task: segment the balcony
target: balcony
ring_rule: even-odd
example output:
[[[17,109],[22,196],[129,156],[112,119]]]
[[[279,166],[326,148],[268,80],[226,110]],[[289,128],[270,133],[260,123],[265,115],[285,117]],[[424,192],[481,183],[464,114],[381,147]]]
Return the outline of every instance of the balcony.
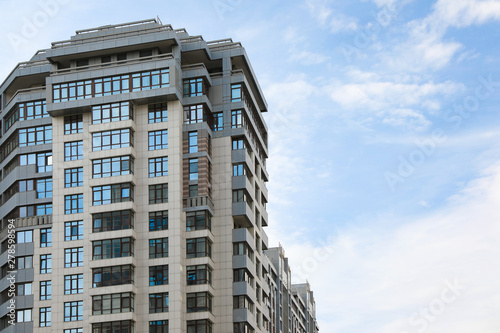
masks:
[[[209,210],[214,216],[214,205],[212,201],[209,196],[199,196],[195,197],[191,197],[185,198],[183,199],[184,211],[193,211],[202,209]]]
[[[239,224],[243,227],[253,227],[254,225],[255,218],[253,210],[249,205],[247,202],[243,201],[241,202],[233,202],[232,207],[232,213],[234,221]]]
[[[255,242],[254,238],[246,228],[239,228],[237,229],[233,229],[232,234],[232,242],[245,242],[249,244],[253,251],[254,249],[255,251],[254,247]]]
[[[52,215],[41,215],[37,216],[19,218],[16,218],[14,224],[16,229],[19,228],[37,226],[52,224]],[[0,239],[2,239],[7,236],[8,230],[8,226],[7,226],[0,231]]]

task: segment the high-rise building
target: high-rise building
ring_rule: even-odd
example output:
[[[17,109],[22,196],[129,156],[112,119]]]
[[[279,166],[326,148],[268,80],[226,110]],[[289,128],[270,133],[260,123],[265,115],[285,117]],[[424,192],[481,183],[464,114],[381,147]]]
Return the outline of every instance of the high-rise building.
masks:
[[[267,111],[267,105],[243,46],[228,39],[207,42],[200,36],[191,36],[183,29],[175,29],[154,19],[77,31],[69,40],[52,43],[49,49],[38,51],[30,61],[19,64],[0,86],[0,203],[1,231],[0,330],[4,332],[119,333],[142,332],[158,333],[171,332],[256,332],[289,333],[318,331],[314,315],[314,301],[308,285],[284,290],[273,259],[277,250],[268,249],[266,204],[268,200],[266,161],[268,156],[267,129],[262,113]],[[286,298],[287,318],[293,314],[295,319],[283,325],[275,322],[283,319],[282,300]]]

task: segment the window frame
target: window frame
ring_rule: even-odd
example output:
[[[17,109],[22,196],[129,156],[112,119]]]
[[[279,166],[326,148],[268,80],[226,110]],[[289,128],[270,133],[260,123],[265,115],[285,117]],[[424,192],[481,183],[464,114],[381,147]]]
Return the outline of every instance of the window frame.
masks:
[[[169,266],[167,265],[157,265],[155,266],[149,266],[149,286],[166,285],[170,284],[169,283]]]
[[[158,130],[150,131],[148,133],[148,150],[151,151],[155,150],[168,149],[168,129],[162,129]]]
[[[149,212],[149,232],[163,230],[168,230],[168,210],[164,210],[162,211],[157,211]]]
[[[161,258],[165,258],[169,256],[169,244],[168,237],[161,237],[163,238],[159,238],[149,239],[148,245],[149,253],[149,259]]]
[[[157,157],[149,158],[148,162],[149,178],[159,177],[164,176],[168,176],[168,156],[160,156],[162,157]]]
[[[64,142],[64,161],[70,161],[79,160],[83,159],[83,143],[82,139],[77,141]]]
[[[83,167],[77,167],[73,168],[68,168],[64,170],[65,174],[65,188],[67,188],[83,186]]]
[[[155,184],[149,185],[148,189],[149,191],[149,203],[150,205],[155,204],[168,203],[168,183],[163,183],[159,184]]]

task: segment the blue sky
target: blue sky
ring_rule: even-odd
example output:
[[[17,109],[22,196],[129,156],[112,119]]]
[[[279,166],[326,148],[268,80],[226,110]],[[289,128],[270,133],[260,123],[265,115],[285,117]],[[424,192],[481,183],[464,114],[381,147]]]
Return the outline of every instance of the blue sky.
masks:
[[[500,151],[498,143],[500,136],[500,58],[497,40],[500,33],[500,0],[324,0],[256,1],[240,0],[170,1],[83,1],[61,0],[44,15],[44,4],[55,1],[24,1],[0,0],[1,77],[5,77],[18,62],[27,60],[39,49],[48,48],[53,41],[68,39],[75,30],[157,17],[165,23],[211,40],[230,37],[245,47],[269,104],[269,112],[265,115],[270,131],[269,233],[271,245],[283,244],[298,281],[308,279],[316,293],[319,323],[322,332],[356,333],[451,332],[497,332],[500,326],[500,270],[497,265],[500,254]],[[37,23],[36,29],[28,30],[29,21]]]

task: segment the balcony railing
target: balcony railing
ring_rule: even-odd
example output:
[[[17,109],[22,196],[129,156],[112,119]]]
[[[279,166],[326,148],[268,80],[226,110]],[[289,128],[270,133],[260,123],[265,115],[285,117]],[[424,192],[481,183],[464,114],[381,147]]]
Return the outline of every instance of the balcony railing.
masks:
[[[15,228],[20,228],[34,226],[52,224],[52,215],[41,215],[37,216],[19,218],[16,218],[14,224]],[[4,227],[0,232],[0,239],[2,239],[7,235],[8,231],[8,227]]]
[[[184,208],[189,208],[203,206],[208,206],[213,212],[214,206],[214,205],[211,199],[207,196],[196,196],[198,197],[194,197],[184,198]]]

